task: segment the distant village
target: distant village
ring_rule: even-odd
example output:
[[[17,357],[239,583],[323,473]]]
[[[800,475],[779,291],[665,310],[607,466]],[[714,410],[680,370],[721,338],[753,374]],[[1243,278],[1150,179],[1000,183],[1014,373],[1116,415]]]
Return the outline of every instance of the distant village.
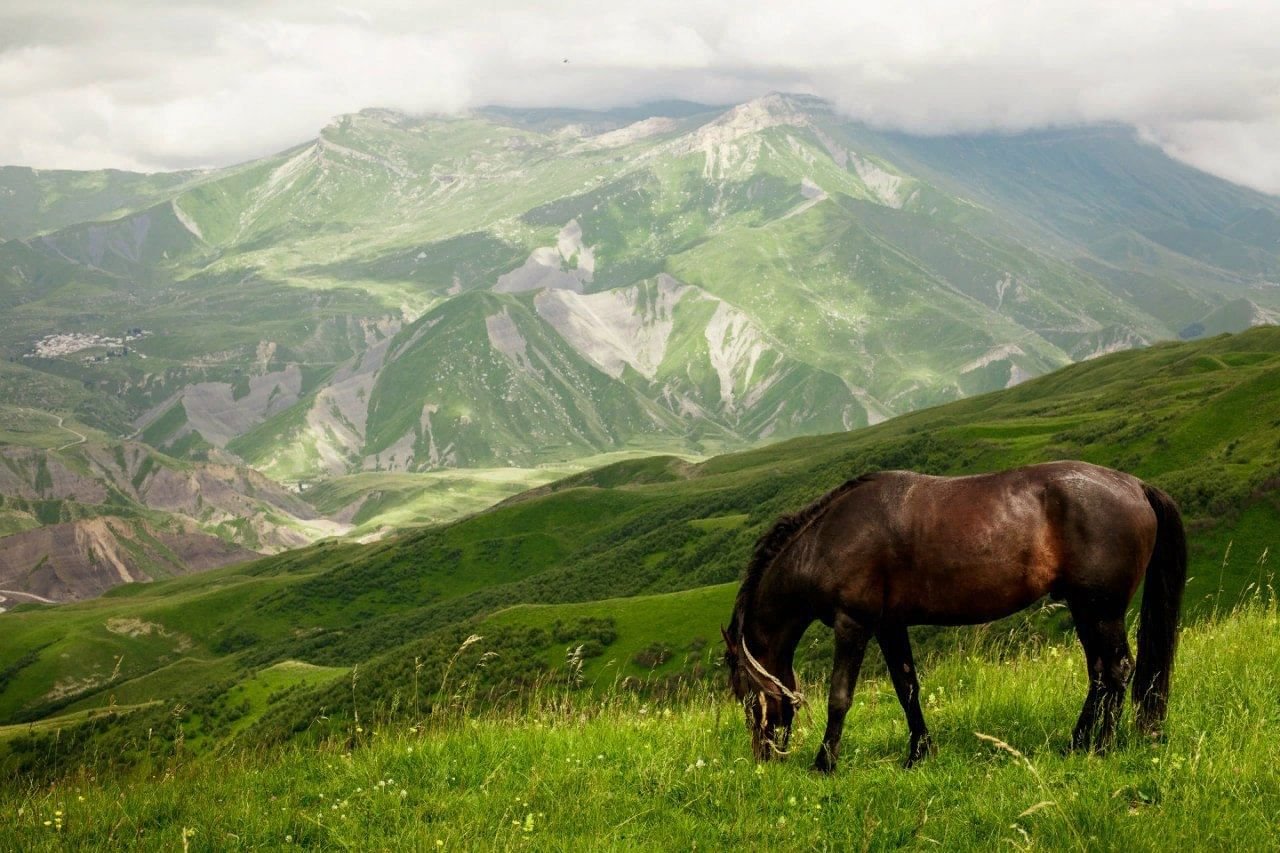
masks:
[[[88,333],[58,333],[47,336],[35,343],[31,351],[23,355],[24,358],[59,358],[90,349],[103,351],[83,356],[81,360],[85,363],[102,363],[115,358],[127,357],[133,353],[144,359],[145,355],[131,348],[128,344],[146,336],[150,333],[139,327],[128,328],[122,337],[110,337]]]

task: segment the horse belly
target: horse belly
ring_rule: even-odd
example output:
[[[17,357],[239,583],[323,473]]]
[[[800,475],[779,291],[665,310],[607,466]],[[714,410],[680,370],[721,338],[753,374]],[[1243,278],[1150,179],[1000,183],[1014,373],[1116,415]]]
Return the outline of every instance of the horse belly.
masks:
[[[946,547],[923,548],[893,583],[886,604],[909,622],[945,625],[980,624],[1005,617],[1028,607],[1052,591],[1061,574],[1061,555],[1046,526],[1032,526],[1021,535],[1003,537],[999,549],[959,538]]]
[[[1030,606],[1049,592],[1047,588],[1026,584],[1010,583],[991,584],[978,581],[967,583],[957,583],[953,580],[945,584],[932,585],[921,593],[903,596],[896,602],[891,603],[886,614],[909,624],[956,625],[982,624],[1004,618]]]

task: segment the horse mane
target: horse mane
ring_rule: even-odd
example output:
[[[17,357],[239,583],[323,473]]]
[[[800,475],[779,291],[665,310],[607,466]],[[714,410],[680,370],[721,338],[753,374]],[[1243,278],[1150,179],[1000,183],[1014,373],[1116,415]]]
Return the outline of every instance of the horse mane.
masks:
[[[826,510],[833,501],[862,485],[877,478],[877,473],[868,473],[847,481],[796,512],[780,516],[768,530],[760,536],[756,543],[752,557],[739,591],[735,605],[736,620],[731,629],[736,637],[740,636],[740,627],[765,571],[806,527]]]

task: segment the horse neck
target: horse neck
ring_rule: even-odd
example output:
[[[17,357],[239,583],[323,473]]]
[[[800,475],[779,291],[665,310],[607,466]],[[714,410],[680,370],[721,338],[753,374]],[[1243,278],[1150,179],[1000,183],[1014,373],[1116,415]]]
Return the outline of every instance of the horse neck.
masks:
[[[772,565],[756,588],[742,623],[742,637],[748,648],[766,669],[778,677],[788,681],[791,677],[794,653],[802,636],[815,617],[810,610],[804,597],[796,594],[790,584],[782,583]]]

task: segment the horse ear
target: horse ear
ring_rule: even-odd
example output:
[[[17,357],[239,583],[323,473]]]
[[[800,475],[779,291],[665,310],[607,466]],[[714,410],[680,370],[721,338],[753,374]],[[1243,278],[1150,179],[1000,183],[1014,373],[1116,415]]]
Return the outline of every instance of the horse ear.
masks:
[[[725,643],[728,648],[732,649],[733,645],[733,641],[723,625],[720,629]]]

